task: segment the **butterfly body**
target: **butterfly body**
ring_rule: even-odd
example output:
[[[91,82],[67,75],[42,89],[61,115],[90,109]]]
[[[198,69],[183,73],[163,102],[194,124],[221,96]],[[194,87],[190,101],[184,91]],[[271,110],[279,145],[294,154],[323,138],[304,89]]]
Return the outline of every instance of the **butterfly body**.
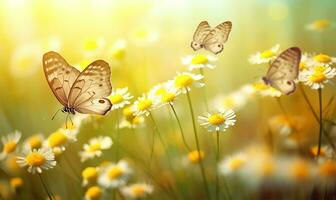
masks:
[[[266,85],[269,85],[278,90],[284,94],[288,95],[294,92],[296,88],[296,86],[294,80],[298,77],[299,71],[299,65],[301,58],[301,51],[298,47],[292,47],[282,52],[274,61],[270,63],[270,67],[266,75],[267,76],[262,77],[262,79]]]
[[[61,55],[52,51],[43,55],[43,69],[48,83],[55,96],[63,106],[62,112],[73,114],[77,112],[85,114],[95,114],[104,115],[111,109],[112,105],[110,101],[107,97],[111,93],[112,89],[110,78],[111,72],[108,63],[102,60],[97,60],[88,65],[82,72],[79,71],[75,68],[69,65]]]
[[[194,51],[196,51],[202,48],[212,52],[212,53],[217,54],[223,51],[224,47],[224,43],[228,40],[228,37],[232,27],[232,23],[230,21],[226,21],[220,24],[213,28],[211,28],[207,21],[202,21],[198,26],[193,36],[193,40],[191,43],[191,47],[192,47]]]

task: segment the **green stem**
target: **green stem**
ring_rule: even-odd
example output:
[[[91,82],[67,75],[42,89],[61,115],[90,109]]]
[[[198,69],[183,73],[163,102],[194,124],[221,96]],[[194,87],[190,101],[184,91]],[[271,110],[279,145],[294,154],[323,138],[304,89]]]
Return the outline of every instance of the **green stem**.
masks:
[[[117,108],[116,113],[116,147],[117,145],[116,150],[116,161],[120,160],[119,159],[119,150],[120,146],[119,141],[120,143],[119,137],[120,133],[119,135],[119,111]]]
[[[322,91],[320,87],[318,90],[319,106],[319,123],[320,127],[319,128],[319,132],[318,147],[317,156],[321,155],[320,154],[322,139],[322,130],[323,126],[322,121]]]
[[[317,123],[319,123],[319,118],[316,113],[304,90],[301,84],[299,86],[301,92],[313,115]],[[322,130],[324,135],[327,139],[328,142],[332,148],[334,152],[335,154],[336,152],[336,147],[333,143],[331,138],[328,134],[326,130],[322,127]]]
[[[178,124],[182,138],[184,144],[188,151],[191,151],[191,149],[187,143],[185,138],[181,123],[179,119],[175,109],[173,105],[174,104],[169,104],[173,112]]]
[[[219,161],[220,150],[220,146],[219,142],[220,144],[219,136],[219,132],[217,129],[216,134],[217,147],[216,158],[216,171],[215,169],[216,173],[216,199],[219,200],[219,192],[220,194],[219,187],[219,176],[217,168]]]
[[[45,182],[44,181],[41,174],[39,173],[38,172],[39,177],[44,188],[49,198],[49,200],[52,200],[53,199],[51,194],[48,189]]]
[[[209,111],[207,99],[207,95],[205,94],[207,94],[206,89],[207,88],[203,87],[203,93],[204,91],[203,95],[204,101],[206,107],[206,111]],[[205,85],[205,78],[203,68],[200,68],[200,73],[203,77],[203,82]]]
[[[196,125],[193,108],[192,105],[189,91],[185,88],[187,92],[187,97],[189,105],[192,121],[194,133],[195,141],[196,141],[196,145],[199,156],[199,158],[201,158],[200,151],[200,147],[198,138]],[[210,193],[208,187],[206,178],[205,173],[205,171],[202,159],[200,159],[199,164],[201,171],[203,182],[205,189],[207,197],[207,199],[211,199],[210,197]]]

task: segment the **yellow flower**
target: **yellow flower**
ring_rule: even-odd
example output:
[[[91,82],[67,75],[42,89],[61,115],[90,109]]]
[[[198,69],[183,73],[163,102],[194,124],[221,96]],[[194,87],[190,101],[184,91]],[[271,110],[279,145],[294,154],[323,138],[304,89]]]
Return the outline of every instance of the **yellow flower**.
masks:
[[[95,183],[97,179],[98,175],[98,169],[95,167],[86,167],[82,172],[83,184],[84,186],[88,184],[89,183]]]
[[[126,105],[130,104],[129,100],[133,98],[133,96],[128,92],[128,88],[126,86],[125,88],[121,88],[113,89],[111,94],[108,98],[111,100],[112,106],[112,110],[113,110],[117,109],[122,108]]]
[[[258,52],[254,54],[249,57],[249,62],[252,64],[258,64],[267,63],[269,62],[276,57],[280,47],[280,45],[278,44],[276,45],[270,49],[262,51],[263,52]]]
[[[85,193],[85,200],[99,200],[101,198],[102,194],[102,189],[98,186],[93,186],[89,188],[88,189]]]
[[[135,110],[134,113],[137,117],[138,116],[145,114],[147,116],[149,115],[151,110],[155,109],[157,105],[157,100],[154,96],[149,93],[150,94],[144,94],[140,97],[138,97],[136,101],[134,102],[134,106]]]
[[[223,160],[219,165],[219,169],[224,175],[233,173],[240,169],[245,165],[246,161],[246,157],[244,154],[240,153],[238,153]]]
[[[190,152],[187,157],[190,162],[193,163],[197,163],[204,159],[204,152],[202,151],[198,152],[196,149],[195,151]]]
[[[236,122],[235,117],[236,117],[234,111],[232,110],[220,110],[214,113],[207,113],[206,116],[199,116],[198,119],[199,123],[203,126],[208,129],[209,132],[218,131],[225,131],[229,126],[233,126],[235,123]]]
[[[43,135],[39,134],[34,134],[36,135],[33,135],[26,139],[25,144],[25,148],[33,149],[37,149],[42,147],[43,141]]]
[[[0,160],[3,159],[9,154],[13,153],[16,149],[19,141],[21,137],[21,133],[17,131],[14,132],[14,133],[4,136],[1,139],[3,146],[2,152],[0,154]]]
[[[182,72],[184,73],[178,73],[175,77],[173,81],[173,85],[176,89],[182,91],[183,93],[187,93],[185,92],[190,91],[192,86],[200,87],[204,86],[204,84],[199,82],[202,78],[203,80],[203,76],[199,74],[195,74],[187,72]]]
[[[307,29],[311,30],[322,31],[327,29],[331,27],[332,25],[332,21],[331,21],[327,19],[318,19],[320,20],[316,20],[307,25]]]
[[[134,199],[143,198],[152,193],[153,191],[153,186],[149,185],[150,184],[141,183],[137,183],[129,186],[126,186],[122,188],[121,189],[122,194],[129,198]]]
[[[15,177],[10,179],[10,184],[13,189],[16,190],[21,187],[22,187],[23,183],[23,179],[19,177]]]
[[[107,166],[106,166],[104,171],[101,175],[98,180],[99,184],[106,188],[117,188],[121,186],[125,185],[128,178],[132,171],[131,170],[129,167],[127,162],[123,160],[121,160],[117,163],[112,163]]]
[[[45,170],[53,168],[56,164],[55,157],[51,149],[49,148],[44,148],[40,149],[37,149],[29,150],[24,157],[17,157],[17,163],[22,167],[28,166],[28,172],[32,173],[33,175],[35,172],[42,173],[43,168]]]
[[[201,54],[197,54],[195,55],[189,55],[185,57],[182,58],[182,64],[187,65],[189,70],[192,71],[190,70],[196,69],[207,68],[212,69],[216,67],[212,64],[212,63],[217,60],[217,58],[210,55]]]
[[[80,158],[81,156],[81,161],[83,162],[89,159],[94,159],[92,158],[101,156],[103,150],[109,149],[112,145],[113,143],[111,138],[106,136],[98,136],[100,137],[92,138],[90,139],[88,144],[84,144],[83,148],[84,150],[79,152]]]

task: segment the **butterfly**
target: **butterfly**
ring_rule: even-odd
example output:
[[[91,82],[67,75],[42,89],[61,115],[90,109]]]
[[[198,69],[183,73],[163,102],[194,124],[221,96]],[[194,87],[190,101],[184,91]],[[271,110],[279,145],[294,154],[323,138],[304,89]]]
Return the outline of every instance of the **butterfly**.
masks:
[[[294,80],[298,77],[299,71],[299,65],[301,58],[301,50],[297,47],[292,47],[284,51],[277,57],[275,59],[272,63],[271,61],[270,67],[266,75],[267,76],[262,77],[262,79],[266,85],[269,85],[277,89],[283,93],[284,94],[288,95],[295,91],[296,86]]]
[[[61,110],[62,112],[74,115],[77,112],[85,114],[95,114],[104,115],[111,109],[112,105],[109,99],[105,97],[111,94],[112,88],[110,80],[111,71],[108,63],[102,60],[96,60],[90,64],[81,72],[72,66],[68,64],[66,60],[58,53],[51,51],[43,54],[43,67],[44,73],[51,90],[60,103],[64,106]],[[58,111],[57,111],[53,117],[54,118]]]
[[[193,40],[191,43],[191,47],[192,47],[194,51],[204,48],[209,51],[210,51],[215,54],[217,54],[223,51],[224,47],[224,43],[227,41],[232,27],[232,23],[230,21],[226,21],[218,25],[214,28],[211,28],[207,21],[202,21],[198,26],[193,36]]]

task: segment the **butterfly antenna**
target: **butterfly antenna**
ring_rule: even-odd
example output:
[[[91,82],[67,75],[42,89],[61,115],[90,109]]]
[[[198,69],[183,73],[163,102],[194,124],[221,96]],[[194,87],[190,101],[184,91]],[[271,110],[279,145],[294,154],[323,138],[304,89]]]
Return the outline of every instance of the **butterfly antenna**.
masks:
[[[55,117],[61,109],[60,109],[56,111],[52,118],[53,121]]]
[[[65,122],[65,126],[67,130],[68,128],[67,127],[67,123],[69,114],[67,114]]]
[[[74,126],[73,119],[72,121],[71,114],[69,118],[72,125],[73,126]]]

